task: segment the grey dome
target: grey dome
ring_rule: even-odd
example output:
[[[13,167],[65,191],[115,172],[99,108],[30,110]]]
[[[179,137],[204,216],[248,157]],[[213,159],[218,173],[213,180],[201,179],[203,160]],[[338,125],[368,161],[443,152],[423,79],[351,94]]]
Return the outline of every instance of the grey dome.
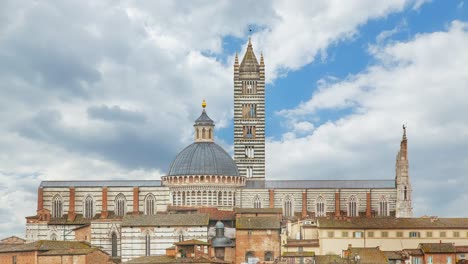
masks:
[[[224,224],[220,221],[218,221],[215,226],[216,229],[224,229]]]
[[[239,176],[239,172],[235,163],[229,154],[220,146],[212,142],[195,142],[187,147],[179,153],[171,165],[167,176],[186,175],[214,175],[235,176]]]

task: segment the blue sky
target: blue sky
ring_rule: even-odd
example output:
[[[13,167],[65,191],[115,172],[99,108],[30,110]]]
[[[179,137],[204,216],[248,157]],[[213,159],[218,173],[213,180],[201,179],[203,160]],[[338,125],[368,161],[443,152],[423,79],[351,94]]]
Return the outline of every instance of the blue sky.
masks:
[[[208,101],[207,113],[216,121],[217,142],[231,152],[233,139],[232,124],[233,101],[232,64],[236,52],[242,57],[250,36],[257,56],[264,52],[267,80],[267,179],[393,179],[395,162],[404,123],[408,124],[410,175],[413,186],[415,215],[468,216],[459,210],[468,202],[466,175],[468,171],[468,122],[466,118],[468,91],[468,13],[465,1],[396,0],[392,1],[357,0],[275,1],[170,1],[165,2],[95,1],[66,2],[14,0],[0,3],[0,119],[0,193],[0,237],[16,234],[24,237],[24,217],[35,213],[37,188],[41,180],[157,179],[166,173],[171,161],[182,148],[193,141],[193,122],[200,114],[202,98]],[[12,201],[22,201],[20,208]]]

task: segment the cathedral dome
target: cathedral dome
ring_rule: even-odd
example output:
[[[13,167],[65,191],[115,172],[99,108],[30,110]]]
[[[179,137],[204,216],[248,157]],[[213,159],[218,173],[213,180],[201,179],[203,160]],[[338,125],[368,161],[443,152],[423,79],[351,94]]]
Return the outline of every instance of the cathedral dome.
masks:
[[[236,164],[229,154],[220,146],[213,142],[195,142],[187,147],[178,154],[169,169],[168,176],[189,175],[212,175],[235,176],[239,176],[239,173]]]

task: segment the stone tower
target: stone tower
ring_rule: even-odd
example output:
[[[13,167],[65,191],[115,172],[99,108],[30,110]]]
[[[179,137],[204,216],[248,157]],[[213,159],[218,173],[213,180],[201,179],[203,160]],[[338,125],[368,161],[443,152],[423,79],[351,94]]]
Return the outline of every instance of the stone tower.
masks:
[[[240,175],[253,180],[265,180],[265,72],[263,55],[261,55],[259,64],[254,53],[250,39],[249,40],[247,50],[240,64],[236,53],[234,68],[234,159],[238,167]]]
[[[406,218],[413,216],[412,207],[412,190],[410,181],[409,176],[409,168],[407,143],[406,130],[406,126],[403,125],[403,137],[401,142],[400,149],[397,155],[396,162],[396,179],[397,192],[396,213],[396,217]]]

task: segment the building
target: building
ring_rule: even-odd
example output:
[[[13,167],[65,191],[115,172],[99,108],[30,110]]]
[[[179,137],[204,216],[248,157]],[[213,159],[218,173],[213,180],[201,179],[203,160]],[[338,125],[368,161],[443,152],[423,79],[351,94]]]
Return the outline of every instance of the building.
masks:
[[[384,251],[397,251],[406,248],[418,248],[420,243],[439,243],[440,241],[453,243],[458,246],[468,245],[468,218],[349,218],[340,220],[331,218],[319,218],[316,226],[320,246],[315,252],[322,255],[329,254],[340,254],[341,250],[350,244],[354,247],[378,247]]]
[[[34,242],[18,245],[6,248],[0,249],[0,263],[5,264],[53,264],[57,263],[64,264],[73,264],[77,263],[84,264],[109,264],[113,263],[108,254],[100,249],[93,247],[88,244],[83,242],[63,241],[46,241],[42,240]]]
[[[244,209],[236,212],[236,263],[254,263],[259,262],[273,263],[274,260],[280,256],[280,244],[281,222],[281,212],[270,212],[273,210],[264,210],[258,209],[254,210]]]
[[[331,217],[376,218],[412,217],[412,190],[409,177],[408,144],[405,126],[397,158],[395,178],[364,180],[268,180],[265,168],[265,64],[263,56],[257,61],[251,41],[240,64],[237,55],[234,65],[234,159],[221,147],[214,142],[214,122],[208,115],[205,101],[202,105],[202,111],[194,125],[194,142],[182,150],[171,163],[167,174],[159,180],[95,181],[43,181],[38,188],[37,213],[26,218],[26,240],[30,242],[41,240],[75,240],[88,241],[93,245],[101,247],[114,257],[128,259],[146,255],[160,254],[172,243],[191,238],[206,241],[215,236],[214,225],[219,219],[212,218],[197,231],[189,225],[182,228],[170,225],[158,227],[157,220],[179,212],[183,207],[214,208],[224,211],[231,211],[235,208],[275,209],[280,211],[285,220],[310,219]],[[232,220],[222,221],[228,227],[235,227]],[[164,238],[159,236],[159,232],[167,232]],[[146,247],[148,235],[150,248]],[[280,253],[274,248],[275,256]]]

